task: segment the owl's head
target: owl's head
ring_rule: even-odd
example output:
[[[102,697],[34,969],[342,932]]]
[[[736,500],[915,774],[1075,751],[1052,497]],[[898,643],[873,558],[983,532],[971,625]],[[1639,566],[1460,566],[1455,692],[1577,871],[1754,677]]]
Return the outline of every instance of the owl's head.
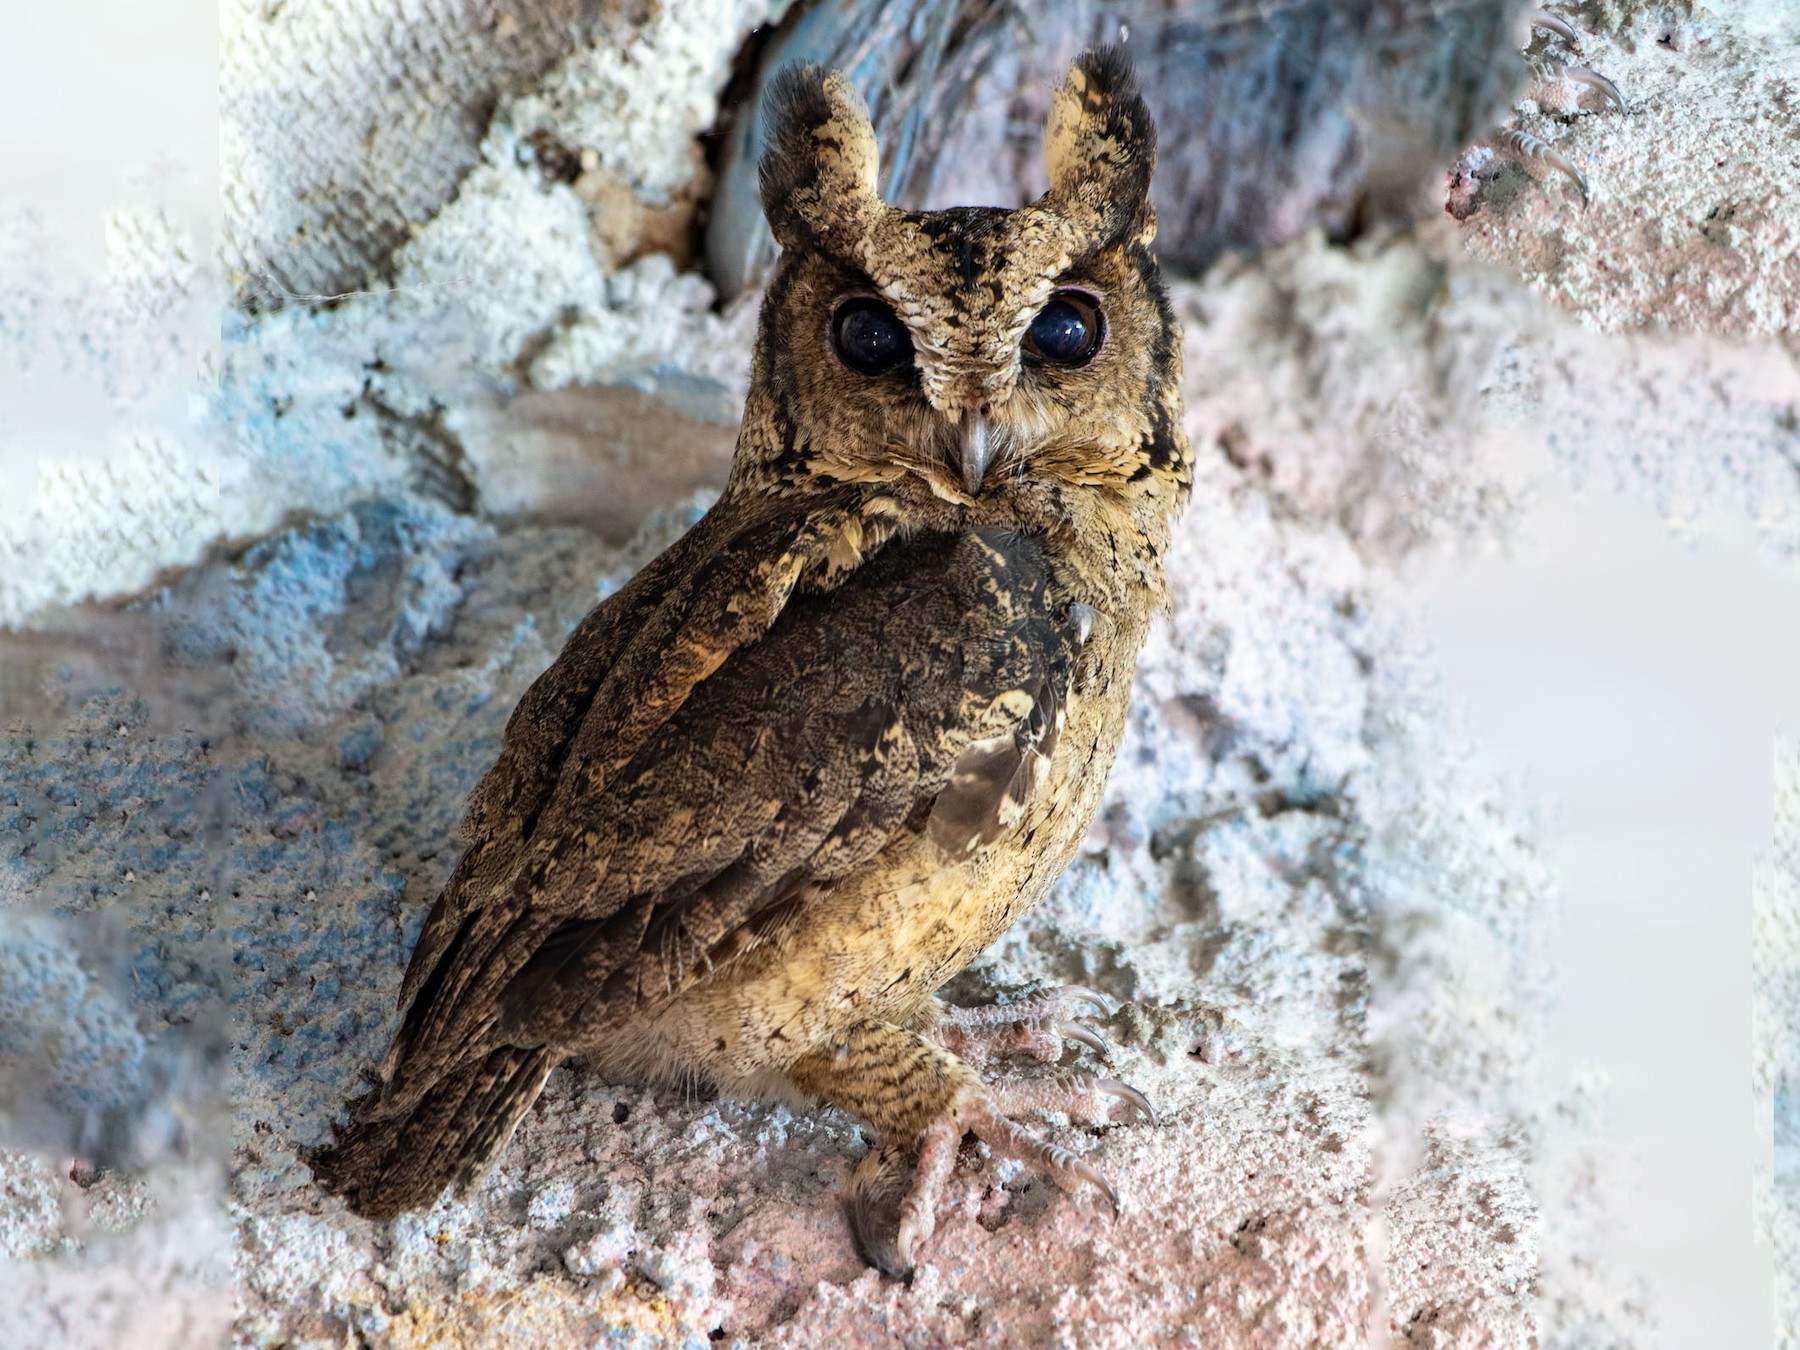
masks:
[[[866,108],[841,74],[810,65],[783,70],[768,94],[769,142],[759,170],[763,207],[783,253],[764,302],[739,469],[783,480],[885,481],[916,475],[941,498],[972,502],[1033,484],[1064,484],[1132,496],[1180,494],[1189,472],[1181,426],[1179,336],[1150,250],[1156,223],[1148,196],[1155,155],[1155,131],[1126,57],[1116,48],[1084,53],[1056,93],[1043,139],[1050,189],[1024,207],[901,211],[876,193],[878,150]]]

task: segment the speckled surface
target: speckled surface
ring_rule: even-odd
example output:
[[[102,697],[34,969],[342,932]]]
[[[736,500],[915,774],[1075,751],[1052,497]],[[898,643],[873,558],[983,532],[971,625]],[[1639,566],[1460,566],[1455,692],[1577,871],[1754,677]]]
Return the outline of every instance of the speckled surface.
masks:
[[[694,513],[692,505],[653,521],[624,556],[578,528],[484,524],[423,498],[392,498],[307,522],[197,570],[135,607],[162,650],[164,690],[57,692],[72,727],[11,742],[8,780],[30,755],[40,795],[65,778],[83,786],[80,813],[36,812],[37,846],[7,864],[29,895],[113,913],[138,977],[127,1000],[146,1044],[179,1043],[188,1024],[229,1026],[229,1141],[199,1135],[152,1167],[152,1178],[228,1165],[239,1337],[251,1344],[489,1342],[507,1328],[562,1344],[605,1333],[617,1343],[892,1343],[1272,1345],[1341,1340],[1385,1314],[1399,1327],[1468,1327],[1504,1343],[1532,1334],[1537,1217],[1518,1137],[1533,1127],[1507,1078],[1528,1059],[1529,900],[1542,886],[1514,830],[1436,750],[1405,633],[1383,613],[1383,546],[1274,482],[1264,463],[1219,453],[1221,405],[1196,378],[1194,431],[1210,452],[1173,561],[1177,607],[1146,653],[1140,702],[1103,817],[1084,856],[1041,914],[1008,935],[955,992],[985,1000],[1078,979],[1130,1002],[1104,1029],[1121,1047],[1116,1072],[1153,1095],[1161,1126],[1056,1131],[1118,1177],[1127,1200],[1117,1221],[1008,1164],[960,1172],[926,1269],[910,1287],[883,1284],[856,1261],[839,1207],[841,1187],[863,1144],[843,1117],[613,1088],[573,1066],[560,1071],[496,1172],[472,1195],[378,1228],[312,1189],[295,1150],[317,1140],[384,1040],[407,947],[450,864],[460,799],[490,759],[511,704],[585,608]],[[56,1264],[95,1260],[85,1248],[54,1255],[85,1192],[43,1168],[15,1174],[39,1217],[20,1247]],[[1371,297],[1389,296],[1388,274],[1440,265],[1412,245],[1351,264]],[[1195,291],[1184,295],[1195,369],[1223,334]],[[180,1109],[206,1115],[205,1082],[194,1082]],[[1286,266],[1317,266],[1317,244],[1294,251]],[[1506,987],[1462,983],[1480,964]]]
[[[1567,180],[1491,147],[1471,150],[1451,171],[1451,193],[1471,255],[1518,269],[1542,293],[1604,331],[1663,326],[1740,338],[1790,333],[1800,327],[1800,206],[1769,167],[1785,145],[1792,163],[1791,89],[1800,72],[1800,14],[1782,0],[1746,0],[1713,6],[1604,0],[1574,18],[1585,35],[1579,59],[1560,47],[1561,59],[1580,62],[1610,78],[1624,92],[1629,112],[1606,111],[1596,92],[1559,81],[1516,106],[1513,123],[1565,153],[1589,181],[1593,201],[1585,208]]]
[[[1773,829],[1768,850],[1758,858],[1754,883],[1754,957],[1755,1104],[1760,1118],[1768,1122],[1770,1150],[1757,1197],[1759,1226],[1773,1249],[1776,1267],[1775,1321],[1781,1350],[1800,1345],[1800,1248],[1800,742],[1789,735],[1775,746]]]

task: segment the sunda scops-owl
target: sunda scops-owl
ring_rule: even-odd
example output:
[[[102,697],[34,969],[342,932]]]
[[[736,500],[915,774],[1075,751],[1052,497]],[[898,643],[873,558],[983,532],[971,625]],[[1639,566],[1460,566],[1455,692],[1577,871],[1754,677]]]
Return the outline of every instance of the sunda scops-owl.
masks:
[[[973,1014],[944,1008],[933,992],[1046,894],[1088,830],[1121,735],[1137,654],[1164,593],[1163,560],[1191,475],[1181,409],[1179,337],[1151,252],[1154,130],[1124,55],[1109,49],[1082,55],[1056,93],[1044,139],[1050,189],[1025,208],[902,212],[876,195],[877,148],[865,109],[842,76],[811,65],[786,70],[771,87],[760,193],[783,254],[764,300],[742,430],[727,487],[695,527],[586,618],[511,716],[500,757],[472,795],[462,857],[420,935],[399,998],[405,1014],[373,1091],[313,1167],[357,1212],[377,1219],[431,1203],[449,1182],[468,1183],[497,1155],[559,1061],[577,1054],[615,1080],[708,1082],[727,1094],[810,1098],[843,1108],[879,1136],[853,1183],[852,1221],[869,1258],[891,1272],[909,1270],[934,1226],[936,1199],[966,1132],[1073,1185],[1111,1186],[1090,1165],[1013,1123],[1006,1084],[989,1087],[954,1049],[1037,1020],[1053,1033],[1077,990]],[[1098,1086],[1149,1113],[1129,1087]]]

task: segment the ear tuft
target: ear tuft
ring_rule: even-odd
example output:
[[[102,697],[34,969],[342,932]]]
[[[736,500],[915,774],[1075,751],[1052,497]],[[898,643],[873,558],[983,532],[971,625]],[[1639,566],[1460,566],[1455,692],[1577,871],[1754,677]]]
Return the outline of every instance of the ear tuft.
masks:
[[[1124,48],[1114,45],[1087,51],[1077,58],[1055,96],[1044,135],[1044,153],[1051,186],[1044,203],[1088,234],[1093,248],[1110,244],[1129,231],[1141,238],[1154,228],[1148,193],[1157,151],[1155,129]]]
[[[777,242],[785,248],[807,243],[843,252],[866,228],[868,214],[881,206],[877,191],[878,148],[866,107],[842,73],[811,64],[785,66],[772,80],[765,96],[766,146],[759,167],[759,190],[764,211]]]

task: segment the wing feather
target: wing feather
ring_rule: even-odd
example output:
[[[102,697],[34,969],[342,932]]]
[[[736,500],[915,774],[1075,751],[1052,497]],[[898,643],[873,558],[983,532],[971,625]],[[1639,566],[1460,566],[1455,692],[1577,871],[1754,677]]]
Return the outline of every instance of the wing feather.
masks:
[[[553,785],[512,792],[510,801],[540,803],[533,827],[508,844],[517,863],[485,898],[440,900],[430,970],[408,981],[416,996],[388,1065],[395,1110],[452,1064],[497,1044],[554,1044],[594,1017],[597,1002],[668,999],[796,917],[809,901],[929,815],[933,839],[958,856],[993,840],[1040,780],[1087,625],[1079,607],[1059,604],[1041,543],[998,531],[892,539],[847,568],[818,522],[784,536],[735,537],[736,559],[708,558],[652,608],[623,606],[639,620],[602,679],[586,661],[587,712],[559,723],[565,752]],[[801,585],[806,558],[831,554],[840,573],[829,592]],[[553,707],[580,703],[565,692]],[[761,560],[741,556],[754,542]]]

